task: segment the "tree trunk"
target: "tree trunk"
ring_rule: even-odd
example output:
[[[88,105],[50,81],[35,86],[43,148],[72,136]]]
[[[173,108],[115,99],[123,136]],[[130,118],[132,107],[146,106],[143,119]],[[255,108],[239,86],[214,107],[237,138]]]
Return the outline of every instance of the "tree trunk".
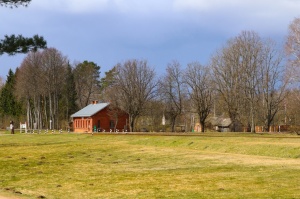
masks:
[[[130,132],[134,132],[134,126],[136,117],[131,115],[129,117],[129,121],[130,127],[129,125],[130,130],[129,128]]]
[[[115,133],[117,129],[118,120],[118,116],[116,116],[115,120],[114,129]]]
[[[255,133],[255,127],[254,118],[254,114],[253,105],[251,105],[251,133]],[[252,102],[251,104],[253,104]]]
[[[27,100],[27,128],[29,128],[29,126],[31,119],[31,117],[30,110],[31,112],[30,107],[30,101],[28,97]]]
[[[200,122],[201,132],[204,133],[205,131],[205,120],[200,120]]]
[[[176,117],[171,117],[171,132],[175,132],[175,127]]]

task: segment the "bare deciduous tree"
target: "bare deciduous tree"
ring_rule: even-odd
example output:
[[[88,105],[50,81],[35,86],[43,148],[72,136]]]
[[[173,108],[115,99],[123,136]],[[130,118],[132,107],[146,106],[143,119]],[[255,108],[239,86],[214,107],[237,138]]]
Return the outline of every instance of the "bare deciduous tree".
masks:
[[[33,128],[33,124],[36,123],[38,128],[41,128],[43,125],[42,117],[43,119],[43,111],[41,105],[41,101],[43,100],[43,96],[42,91],[43,92],[41,85],[44,85],[43,78],[43,72],[41,67],[42,63],[42,52],[37,52],[33,53],[29,53],[20,66],[17,78],[17,82],[16,89],[18,97],[26,102],[27,120],[29,127]]]
[[[49,120],[51,120],[52,128],[58,129],[60,124],[59,111],[59,104],[63,94],[63,90],[65,83],[66,71],[68,63],[66,58],[57,50],[53,48],[50,48],[43,51],[28,54],[22,63],[17,76],[18,82],[17,80],[16,90],[18,97],[26,101],[27,121],[30,129],[35,127],[39,129],[43,127],[49,128]],[[33,125],[35,122],[36,126]]]
[[[235,38],[229,41],[226,47],[223,48],[218,54],[213,57],[212,61],[217,89],[222,95],[227,105],[229,115],[234,124],[237,119],[243,121],[245,125],[250,126],[251,132],[255,132],[255,125],[258,121],[258,113],[260,109],[265,109],[264,117],[264,123],[267,129],[269,129],[270,124],[277,112],[280,104],[284,98],[284,93],[286,86],[285,75],[282,69],[282,57],[279,52],[275,50],[276,46],[269,40],[264,41],[257,35],[259,34],[249,31],[244,31]],[[260,99],[263,98],[262,108],[260,106]]]
[[[171,131],[174,132],[175,130],[175,125],[177,117],[182,113],[184,106],[184,101],[185,93],[183,75],[183,71],[182,71],[180,63],[176,61],[171,62],[173,63],[168,64],[166,71],[167,72],[165,76],[159,81],[159,92],[161,96],[161,97],[165,104],[166,114],[170,117],[171,125]]]
[[[243,31],[236,39],[239,47],[240,61],[239,61],[242,68],[242,87],[244,92],[244,96],[240,96],[245,98],[245,105],[243,109],[244,110],[243,114],[246,119],[248,126],[250,126],[250,131],[255,133],[255,128],[257,112],[258,106],[257,107],[258,99],[259,77],[259,69],[262,64],[263,57],[262,56],[262,47],[263,45],[261,39],[257,33],[250,31]]]
[[[287,55],[289,56],[289,62],[291,66],[299,68],[300,64],[300,18],[295,18],[291,24],[289,26],[289,31],[285,47]],[[299,73],[298,73],[297,72],[298,78],[297,76],[298,81],[300,81],[299,78]],[[299,69],[298,71],[299,72]]]
[[[119,118],[126,113],[120,109],[120,108],[122,104],[121,103],[122,100],[119,99],[118,91],[117,91],[116,87],[111,86],[109,90],[108,88],[105,93],[105,98],[108,102],[109,100],[109,105],[108,114],[110,118],[114,121],[114,130],[115,132],[118,122]]]
[[[113,85],[115,91],[118,97],[114,100],[118,100],[118,106],[127,113],[129,114],[129,122],[130,132],[134,131],[134,128],[136,120],[140,115],[143,110],[146,103],[155,97],[156,87],[155,74],[154,70],[148,65],[147,61],[133,60],[129,60],[121,64],[122,63],[116,64],[116,70],[115,81]]]
[[[49,118],[52,122],[52,124],[51,128],[59,128],[59,101],[63,90],[63,86],[65,82],[66,74],[68,63],[68,61],[66,57],[62,55],[63,54],[56,49],[52,48],[47,48],[49,49],[44,50],[42,56],[42,64],[44,76],[44,82],[45,80],[44,87],[45,85],[44,89],[45,94],[48,98],[49,102],[48,106],[49,106]]]
[[[288,35],[285,46],[285,50],[287,57],[287,70],[290,81],[290,85],[291,87],[299,89],[300,85],[300,18],[295,18],[291,23],[289,26],[288,31]],[[294,94],[298,93],[299,92],[294,92]],[[300,98],[299,96],[296,98]]]
[[[243,100],[242,102],[241,96],[243,96],[243,91],[242,86],[243,84],[242,79],[243,69],[240,63],[240,57],[239,48],[235,41],[236,40],[230,40],[225,47],[220,50],[212,57],[211,64],[213,70],[214,80],[214,85],[216,90],[220,93],[222,97],[225,102],[229,118],[230,117],[233,124],[231,130],[232,131],[238,131],[236,124],[240,119],[240,114]]]
[[[267,40],[264,45],[263,52],[263,62],[260,68],[260,77],[259,75],[260,83],[260,92],[262,96],[263,100],[262,102],[263,114],[265,128],[268,132],[274,118],[278,111],[281,103],[282,103],[286,96],[286,88],[290,79],[285,74],[285,69],[283,63],[282,64],[283,58],[283,53],[277,50],[276,45],[273,41]]]
[[[212,106],[212,85],[211,78],[210,69],[207,67],[202,66],[200,63],[196,62],[189,64],[188,65],[185,75],[185,81],[187,84],[189,88],[189,96],[191,100],[193,109],[196,111],[199,117],[199,121],[201,126],[201,131],[204,132],[205,128],[205,121],[209,114],[211,110]]]

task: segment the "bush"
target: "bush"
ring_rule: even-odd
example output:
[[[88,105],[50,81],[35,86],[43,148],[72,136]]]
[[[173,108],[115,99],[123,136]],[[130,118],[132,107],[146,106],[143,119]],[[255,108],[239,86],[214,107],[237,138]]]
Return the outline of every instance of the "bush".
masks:
[[[289,127],[289,131],[292,133],[296,133],[296,134],[300,135],[300,126],[298,125],[293,125]]]

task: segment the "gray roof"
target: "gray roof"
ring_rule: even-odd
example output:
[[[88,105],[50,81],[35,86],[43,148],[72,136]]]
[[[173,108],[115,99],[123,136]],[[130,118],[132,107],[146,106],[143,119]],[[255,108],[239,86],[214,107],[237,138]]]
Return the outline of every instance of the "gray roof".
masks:
[[[232,123],[230,118],[224,118],[219,121],[219,125],[217,126],[220,126],[225,127],[230,126],[231,122]]]
[[[210,118],[210,121],[213,126],[221,126],[225,127],[230,125],[232,123],[230,118],[217,117],[214,117]]]
[[[100,111],[109,105],[109,103],[99,103],[95,104],[91,104],[80,110],[72,115],[70,116],[74,118],[75,117],[88,117],[92,116]]]

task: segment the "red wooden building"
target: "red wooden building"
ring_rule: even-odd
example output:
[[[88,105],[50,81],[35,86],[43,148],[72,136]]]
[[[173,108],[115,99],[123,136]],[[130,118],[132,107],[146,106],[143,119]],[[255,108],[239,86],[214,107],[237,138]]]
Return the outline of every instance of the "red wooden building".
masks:
[[[93,101],[93,103],[89,105],[77,112],[70,116],[73,118],[73,131],[76,132],[81,133],[88,132],[86,133],[99,132],[104,132],[117,131],[121,132],[127,130],[127,126],[129,119],[128,113],[124,113],[120,114],[121,113],[119,110],[118,118],[112,118],[111,115],[109,107],[109,103],[98,103],[97,101]]]

